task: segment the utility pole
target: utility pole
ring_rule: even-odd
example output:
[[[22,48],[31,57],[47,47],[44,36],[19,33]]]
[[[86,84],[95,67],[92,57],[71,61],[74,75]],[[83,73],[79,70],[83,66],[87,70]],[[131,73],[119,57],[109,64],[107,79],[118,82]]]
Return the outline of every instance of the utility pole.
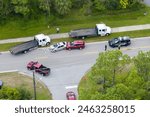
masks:
[[[35,77],[34,70],[33,72],[33,82],[34,94],[34,98],[36,101],[36,88]]]

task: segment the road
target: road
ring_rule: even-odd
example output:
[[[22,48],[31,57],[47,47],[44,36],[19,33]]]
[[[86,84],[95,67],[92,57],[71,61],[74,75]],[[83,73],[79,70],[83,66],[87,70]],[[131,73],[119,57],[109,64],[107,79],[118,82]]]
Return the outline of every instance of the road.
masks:
[[[144,3],[148,5],[149,7],[150,5],[150,0],[144,0]]]
[[[90,68],[95,62],[97,57],[100,52],[104,52],[104,45],[108,43],[106,42],[94,42],[96,43],[92,43],[86,44],[86,48],[82,50],[70,50],[72,51],[66,50],[54,53],[51,53],[48,48],[41,48],[22,55],[14,56],[7,52],[5,53],[1,53],[0,56],[1,59],[0,64],[0,70],[1,72],[11,70],[17,70],[21,72],[29,75],[32,76],[32,72],[27,70],[26,68],[26,64],[31,60],[38,61],[46,66],[51,68],[52,71],[50,75],[46,77],[44,77],[38,74],[36,74],[36,79],[41,81],[44,82],[49,89],[52,93],[53,97],[53,99],[57,100],[61,100],[66,99],[65,95],[67,91],[74,91],[77,95],[77,87],[82,77]],[[132,44],[130,46],[126,47],[122,47],[121,50],[124,54],[127,54],[131,56],[135,56],[140,50],[146,51],[150,50],[150,39],[148,36],[147,38],[139,39],[141,38],[132,40]],[[110,51],[112,48],[107,47]]]

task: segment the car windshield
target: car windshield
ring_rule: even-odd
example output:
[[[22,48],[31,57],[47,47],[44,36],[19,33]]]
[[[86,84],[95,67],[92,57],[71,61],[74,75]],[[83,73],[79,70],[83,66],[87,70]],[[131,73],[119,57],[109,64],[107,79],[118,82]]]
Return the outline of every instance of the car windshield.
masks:
[[[74,45],[74,42],[71,42],[70,45]]]
[[[52,45],[55,47],[56,47],[59,45],[57,44]]]
[[[119,41],[116,37],[113,41],[113,43],[118,43]]]

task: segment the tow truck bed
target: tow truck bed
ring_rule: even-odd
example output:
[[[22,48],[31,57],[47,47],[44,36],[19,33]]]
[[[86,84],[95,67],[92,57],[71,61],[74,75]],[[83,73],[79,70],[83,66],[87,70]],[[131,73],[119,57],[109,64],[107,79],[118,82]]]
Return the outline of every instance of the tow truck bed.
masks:
[[[97,32],[95,28],[86,28],[88,29],[84,29],[72,30],[69,34],[69,36],[73,38],[79,38],[91,36],[97,36]]]
[[[13,54],[16,55],[14,54],[24,53],[36,47],[38,47],[38,42],[35,40],[30,40],[32,41],[28,41],[13,47],[10,49],[11,54]]]

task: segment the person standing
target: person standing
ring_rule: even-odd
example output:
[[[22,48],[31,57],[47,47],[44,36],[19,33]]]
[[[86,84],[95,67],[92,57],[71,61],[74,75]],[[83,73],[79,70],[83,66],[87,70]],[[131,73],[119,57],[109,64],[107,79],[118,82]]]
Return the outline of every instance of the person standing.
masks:
[[[60,30],[57,26],[56,31],[58,34],[60,31]]]
[[[107,49],[107,45],[105,45],[105,52]]]
[[[121,46],[121,45],[119,43],[118,48],[119,51]]]

